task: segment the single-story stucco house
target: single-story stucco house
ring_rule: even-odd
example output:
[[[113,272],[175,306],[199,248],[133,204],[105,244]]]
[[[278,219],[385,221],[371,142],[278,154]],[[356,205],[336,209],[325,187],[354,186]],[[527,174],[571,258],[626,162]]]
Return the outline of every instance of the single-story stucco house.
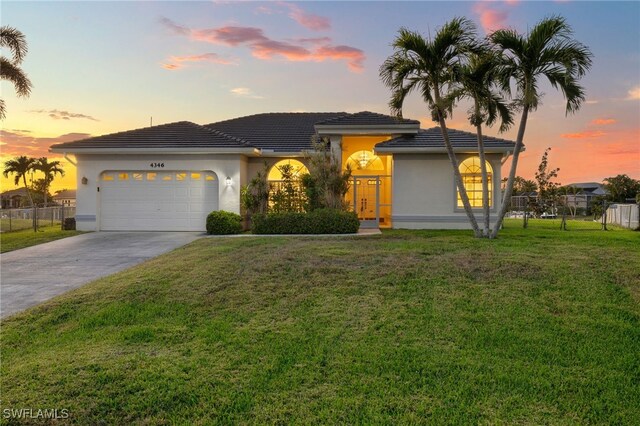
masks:
[[[313,135],[328,138],[332,152],[343,167],[350,166],[354,177],[346,199],[360,217],[363,226],[421,229],[458,229],[470,227],[458,196],[453,174],[439,128],[421,129],[418,121],[364,111],[356,113],[264,113],[203,125],[183,121],[106,135],[51,146],[50,151],[75,156],[78,177],[76,221],[78,230],[143,230],[204,231],[206,214],[215,209],[240,213],[240,191],[267,163],[270,167],[269,180],[276,182],[281,179],[278,164],[290,164],[299,172],[305,171],[305,153],[312,149]],[[479,209],[482,205],[479,160],[475,133],[450,130],[451,141],[460,163],[460,168],[473,206]],[[501,165],[513,151],[514,142],[487,136],[485,142],[490,178],[490,200],[492,212],[500,207]]]

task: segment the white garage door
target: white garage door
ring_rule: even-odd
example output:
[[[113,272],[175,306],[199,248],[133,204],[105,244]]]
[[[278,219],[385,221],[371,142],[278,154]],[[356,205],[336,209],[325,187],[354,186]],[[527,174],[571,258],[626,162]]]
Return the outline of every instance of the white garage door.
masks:
[[[101,174],[100,191],[100,230],[185,231],[204,231],[207,214],[218,209],[218,180],[214,172],[202,171],[114,171]]]

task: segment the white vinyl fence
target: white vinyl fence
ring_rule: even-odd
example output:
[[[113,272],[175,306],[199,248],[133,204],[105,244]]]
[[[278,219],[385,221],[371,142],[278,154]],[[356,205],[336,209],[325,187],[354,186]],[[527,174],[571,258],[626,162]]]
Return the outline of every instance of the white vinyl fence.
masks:
[[[611,204],[607,209],[606,213],[607,217],[607,222],[613,224],[632,229],[638,229],[640,226],[639,221],[640,205],[636,204]]]
[[[75,217],[75,207],[63,206],[51,206],[53,207],[40,208],[0,209],[0,231],[5,232],[33,228],[34,224],[34,217],[37,218],[37,227],[60,225],[65,218],[71,217]]]

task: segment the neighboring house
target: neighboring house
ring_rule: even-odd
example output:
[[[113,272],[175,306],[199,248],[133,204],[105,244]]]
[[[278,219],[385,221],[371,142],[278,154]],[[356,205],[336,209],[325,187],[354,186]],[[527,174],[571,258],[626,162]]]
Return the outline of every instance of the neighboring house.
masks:
[[[266,164],[270,167],[269,180],[275,183],[281,180],[278,165],[291,163],[298,172],[306,172],[305,153],[312,149],[312,136],[326,137],[337,161],[353,170],[352,185],[346,198],[361,219],[362,226],[425,229],[469,228],[468,220],[457,194],[453,173],[438,127],[421,130],[418,121],[369,112],[337,113],[264,113],[203,125],[184,121],[112,134],[51,146],[51,152],[74,155],[77,162],[78,191],[76,221],[78,230],[204,230],[206,214],[215,209],[240,213],[240,191]],[[481,216],[481,180],[475,133],[450,130],[451,138],[472,204]],[[485,136],[485,143],[490,180],[490,202],[493,213],[500,207],[500,165],[513,152],[514,142]]]
[[[27,193],[25,188],[19,188],[12,190],[6,191],[0,194],[1,209],[21,208],[29,205]]]
[[[590,209],[593,199],[598,196],[604,196],[608,194],[603,184],[594,182],[588,182],[584,183],[574,183],[565,186],[571,186],[577,188],[578,192],[575,194],[571,194],[567,195],[567,205],[571,207],[575,207],[579,209],[584,209],[585,212]]]
[[[76,207],[76,190],[63,190],[56,193],[52,198],[52,199],[56,204],[61,205],[67,207]]]

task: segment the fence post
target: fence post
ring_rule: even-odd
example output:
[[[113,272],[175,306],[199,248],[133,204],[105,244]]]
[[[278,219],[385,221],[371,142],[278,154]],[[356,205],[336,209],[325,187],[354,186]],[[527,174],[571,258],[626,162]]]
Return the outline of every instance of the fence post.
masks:
[[[64,219],[64,206],[63,204],[60,208],[60,214],[61,226],[61,230],[65,230]]]

